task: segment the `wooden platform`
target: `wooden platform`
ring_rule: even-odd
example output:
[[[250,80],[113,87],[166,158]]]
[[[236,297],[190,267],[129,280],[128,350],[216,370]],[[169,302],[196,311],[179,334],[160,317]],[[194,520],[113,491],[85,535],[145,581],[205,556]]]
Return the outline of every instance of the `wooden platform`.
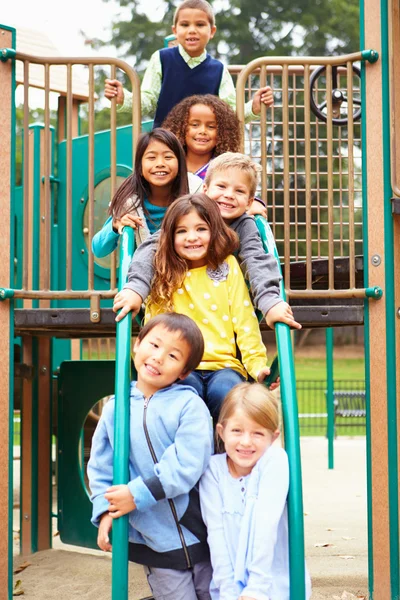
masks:
[[[15,335],[48,336],[52,337],[65,338],[115,337],[115,315],[110,308],[101,309],[100,323],[91,323],[89,309],[69,309],[15,309]],[[360,299],[306,299],[298,300],[294,299],[291,303],[296,320],[302,324],[304,328],[363,325],[364,321],[364,301]],[[349,258],[335,258],[334,263],[334,289],[349,289]],[[327,289],[328,275],[328,263],[326,259],[312,261],[312,277],[313,289]],[[290,264],[290,281],[292,290],[305,290],[306,272],[306,265],[303,261]],[[363,288],[363,257],[356,257],[356,286]],[[133,327],[133,334],[138,332],[138,324],[134,320]],[[263,321],[260,328],[267,329],[267,325]],[[284,277],[284,265],[282,267]]]

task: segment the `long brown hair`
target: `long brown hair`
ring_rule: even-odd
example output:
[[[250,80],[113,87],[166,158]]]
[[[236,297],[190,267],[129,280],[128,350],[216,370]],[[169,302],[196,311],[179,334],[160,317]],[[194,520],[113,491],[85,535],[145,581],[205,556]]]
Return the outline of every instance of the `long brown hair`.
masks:
[[[150,143],[154,141],[158,141],[166,145],[176,157],[178,160],[178,173],[172,184],[171,191],[171,202],[183,194],[187,194],[189,190],[188,185],[187,171],[185,154],[181,144],[177,138],[171,131],[161,128],[156,128],[151,131],[140,135],[137,143],[135,155],[134,170],[132,174],[123,182],[116,192],[109,206],[109,214],[118,219],[131,210],[140,206],[144,209],[144,199],[149,198],[150,192],[150,186],[147,181],[143,176],[142,169],[142,159]],[[127,200],[132,197],[132,205],[127,208]],[[144,210],[145,214],[148,212]]]
[[[155,274],[152,284],[149,302],[159,308],[159,312],[164,312],[173,308],[172,295],[182,284],[188,269],[187,261],[177,254],[174,245],[176,228],[180,218],[194,211],[206,222],[210,229],[210,239],[207,256],[208,266],[215,269],[230,255],[238,249],[239,243],[237,235],[223,221],[217,203],[203,193],[185,195],[177,200],[168,208],[162,224],[160,239],[154,260]]]

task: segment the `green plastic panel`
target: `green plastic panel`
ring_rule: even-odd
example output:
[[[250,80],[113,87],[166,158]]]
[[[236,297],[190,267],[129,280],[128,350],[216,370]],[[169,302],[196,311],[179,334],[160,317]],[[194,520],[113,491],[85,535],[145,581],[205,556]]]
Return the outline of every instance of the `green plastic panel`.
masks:
[[[87,490],[82,479],[79,451],[79,445],[82,428],[89,410],[101,399],[106,396],[114,393],[115,369],[115,361],[66,361],[61,364],[59,379],[58,414],[58,528],[62,542],[69,544],[92,548],[96,548],[97,530],[90,522],[92,507]]]

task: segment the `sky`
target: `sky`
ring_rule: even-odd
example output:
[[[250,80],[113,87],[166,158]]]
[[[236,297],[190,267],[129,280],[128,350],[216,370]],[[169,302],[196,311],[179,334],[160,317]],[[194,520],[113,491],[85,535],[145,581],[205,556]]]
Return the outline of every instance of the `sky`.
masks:
[[[119,2],[115,0],[104,2],[100,0],[69,0],[65,3],[58,0],[15,0],[11,3],[5,0],[1,1],[0,17],[0,23],[7,26],[29,28],[46,34],[64,56],[90,56],[99,55],[116,56],[116,51],[113,47],[96,51],[84,44],[84,39],[80,34],[80,30],[84,31],[88,39],[93,38],[107,39],[109,36],[107,32],[111,23],[119,15],[130,15],[127,9],[119,6]],[[146,10],[157,18],[163,4],[162,0],[145,0]]]

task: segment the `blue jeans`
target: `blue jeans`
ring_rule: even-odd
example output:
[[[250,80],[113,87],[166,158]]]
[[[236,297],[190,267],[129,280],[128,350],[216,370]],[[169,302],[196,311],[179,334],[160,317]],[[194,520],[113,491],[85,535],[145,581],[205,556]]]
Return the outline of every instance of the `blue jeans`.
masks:
[[[230,390],[236,385],[246,380],[241,374],[234,370],[229,368],[225,368],[217,371],[203,370],[195,370],[186,378],[181,382],[195,388],[199,395],[204,401],[209,409],[215,424],[219,416],[220,408],[225,397]]]

